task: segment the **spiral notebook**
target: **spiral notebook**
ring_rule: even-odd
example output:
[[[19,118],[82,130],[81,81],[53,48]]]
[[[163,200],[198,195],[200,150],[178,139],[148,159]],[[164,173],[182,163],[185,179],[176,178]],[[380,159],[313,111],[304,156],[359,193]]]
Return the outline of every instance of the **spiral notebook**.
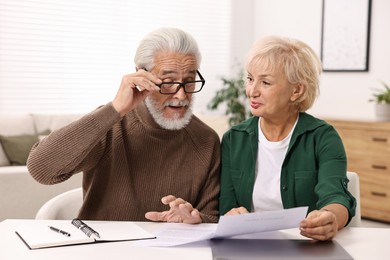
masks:
[[[79,219],[75,219],[71,221],[55,220],[38,220],[32,224],[27,224],[18,226],[15,232],[30,249],[34,249],[72,245],[103,242],[111,242],[126,241],[146,239],[152,239],[156,237],[132,222],[118,221],[82,221]]]

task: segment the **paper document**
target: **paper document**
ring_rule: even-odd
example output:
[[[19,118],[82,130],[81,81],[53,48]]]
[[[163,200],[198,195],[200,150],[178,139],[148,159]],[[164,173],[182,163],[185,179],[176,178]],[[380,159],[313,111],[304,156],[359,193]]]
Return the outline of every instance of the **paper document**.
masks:
[[[263,213],[250,213],[239,215],[221,216],[218,224],[203,224],[195,225],[176,223],[167,223],[162,226],[164,226],[156,235],[157,239],[151,240],[139,241],[138,244],[148,246],[173,246],[216,238],[222,238],[236,236],[245,234],[249,234],[286,229],[290,228],[299,227],[299,223],[306,217],[308,207],[299,207],[284,210],[261,212]]]
[[[259,213],[252,213],[237,215],[225,216],[221,216],[218,224],[216,232],[214,238],[220,238],[246,234],[258,233],[268,231],[273,231],[291,228],[298,227],[300,222],[305,218],[308,208],[309,207],[300,207],[277,211],[270,211]]]

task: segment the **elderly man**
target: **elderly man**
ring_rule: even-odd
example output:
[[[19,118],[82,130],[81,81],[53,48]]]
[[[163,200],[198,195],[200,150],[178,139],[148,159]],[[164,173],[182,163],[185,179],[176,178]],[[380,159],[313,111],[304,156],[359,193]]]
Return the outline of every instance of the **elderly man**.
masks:
[[[123,77],[118,92],[112,101],[63,128],[56,130],[32,148],[27,164],[31,175],[39,182],[45,184],[53,184],[65,181],[75,174],[83,171],[83,181],[84,201],[78,216],[83,219],[97,220],[140,221],[146,220],[191,223],[218,222],[218,202],[220,161],[219,138],[217,133],[192,114],[191,108],[194,94],[202,90],[205,82],[199,70],[201,56],[196,42],[191,35],[181,30],[173,28],[162,28],[151,33],[142,40],[135,55],[136,72]]]

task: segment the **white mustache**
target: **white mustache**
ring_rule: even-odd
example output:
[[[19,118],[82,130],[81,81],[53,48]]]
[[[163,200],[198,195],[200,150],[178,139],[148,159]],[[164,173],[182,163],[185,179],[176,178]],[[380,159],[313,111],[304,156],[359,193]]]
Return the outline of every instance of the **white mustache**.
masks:
[[[173,106],[177,107],[184,106],[189,106],[190,104],[191,103],[187,100],[169,100],[164,103],[164,106]]]

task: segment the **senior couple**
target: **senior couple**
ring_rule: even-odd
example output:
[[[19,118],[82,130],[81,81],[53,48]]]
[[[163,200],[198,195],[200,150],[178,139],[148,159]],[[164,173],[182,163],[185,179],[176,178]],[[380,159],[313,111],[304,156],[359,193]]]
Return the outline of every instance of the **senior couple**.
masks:
[[[300,224],[301,235],[317,240],[331,240],[355,215],[355,199],[347,190],[346,157],[342,142],[334,128],[325,122],[304,112],[310,108],[318,94],[321,63],[312,49],[301,41],[279,37],[268,37],[255,42],[248,54],[245,66],[246,92],[253,117],[233,127],[224,134],[221,145],[217,133],[192,114],[193,95],[202,90],[206,82],[199,71],[201,55],[194,37],[179,29],[173,28],[162,28],[148,34],[139,44],[134,60],[136,71],[123,77],[115,98],[111,101],[69,125],[55,131],[32,147],[27,165],[32,176],[40,183],[53,184],[65,181],[77,173],[83,172],[83,187],[84,201],[77,217],[94,220],[161,221],[186,223],[217,222],[220,215],[275,210],[303,206],[309,206],[309,213]]]

